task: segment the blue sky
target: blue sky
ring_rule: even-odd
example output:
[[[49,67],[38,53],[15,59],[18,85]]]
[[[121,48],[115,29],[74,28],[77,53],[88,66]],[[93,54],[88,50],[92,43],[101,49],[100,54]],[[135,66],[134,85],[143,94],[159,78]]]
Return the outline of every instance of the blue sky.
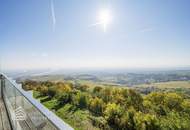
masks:
[[[59,0],[1,0],[0,5],[0,53],[1,67],[4,69],[27,69],[50,68],[78,68],[82,67],[97,68],[134,68],[138,67],[142,68],[155,67],[171,67],[190,66],[190,60],[190,4],[190,0],[142,0]],[[103,30],[102,25],[90,26],[95,23],[96,23],[98,14],[103,9],[109,9],[112,19],[105,32]]]

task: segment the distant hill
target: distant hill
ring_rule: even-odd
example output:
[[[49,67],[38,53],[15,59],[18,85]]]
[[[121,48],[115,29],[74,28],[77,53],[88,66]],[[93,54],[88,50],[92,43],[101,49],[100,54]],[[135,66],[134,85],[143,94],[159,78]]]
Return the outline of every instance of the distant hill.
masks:
[[[15,79],[18,81],[21,81],[29,79],[31,80],[40,81],[56,81],[54,82],[60,81],[64,81],[81,82],[87,82],[93,84],[106,84],[120,86],[127,86],[132,87],[137,85],[146,84],[158,83],[162,82],[177,81],[189,81],[190,79],[190,71],[188,70],[176,70],[172,71],[155,71],[147,72],[149,71],[144,72],[132,73],[124,73],[126,72],[120,73],[93,73],[87,74],[89,73],[68,74],[53,74],[39,75],[35,75],[23,76]]]

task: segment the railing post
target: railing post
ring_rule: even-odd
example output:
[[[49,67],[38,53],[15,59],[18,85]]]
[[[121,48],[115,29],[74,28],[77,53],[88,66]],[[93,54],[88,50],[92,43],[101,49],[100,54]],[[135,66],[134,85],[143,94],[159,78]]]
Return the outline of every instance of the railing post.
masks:
[[[1,73],[1,97],[4,101],[4,94],[5,82],[5,78]]]
[[[3,98],[3,91],[4,81],[3,76],[4,75],[0,74],[0,84],[1,88],[0,89],[1,93],[0,94],[0,98]]]

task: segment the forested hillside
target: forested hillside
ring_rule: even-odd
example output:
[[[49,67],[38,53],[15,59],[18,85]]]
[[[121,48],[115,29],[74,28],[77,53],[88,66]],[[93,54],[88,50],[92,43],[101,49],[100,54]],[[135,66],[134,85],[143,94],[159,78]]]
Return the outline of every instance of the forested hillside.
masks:
[[[25,90],[33,90],[34,97],[40,100],[44,105],[77,130],[88,130],[86,129],[95,130],[158,130],[190,130],[190,96],[180,93],[172,92],[153,92],[147,95],[143,95],[134,90],[126,88],[108,87],[101,87],[97,86],[93,87],[88,85],[82,84],[78,84],[74,85],[69,82],[49,82],[31,81],[27,80],[22,83]]]

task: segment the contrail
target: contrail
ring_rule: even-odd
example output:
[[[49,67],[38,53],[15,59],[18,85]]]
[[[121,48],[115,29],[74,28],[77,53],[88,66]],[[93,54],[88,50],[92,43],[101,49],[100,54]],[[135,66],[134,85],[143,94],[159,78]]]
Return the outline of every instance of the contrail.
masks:
[[[97,23],[92,24],[87,27],[90,27],[96,26],[103,23],[101,23],[101,22],[97,22]]]
[[[99,22],[92,24],[87,27],[92,27],[102,24],[103,26],[104,32],[106,32],[106,25],[102,22]]]
[[[55,1],[51,0],[51,13],[53,25],[53,30],[55,30],[56,22],[55,12],[54,7],[54,2]]]

